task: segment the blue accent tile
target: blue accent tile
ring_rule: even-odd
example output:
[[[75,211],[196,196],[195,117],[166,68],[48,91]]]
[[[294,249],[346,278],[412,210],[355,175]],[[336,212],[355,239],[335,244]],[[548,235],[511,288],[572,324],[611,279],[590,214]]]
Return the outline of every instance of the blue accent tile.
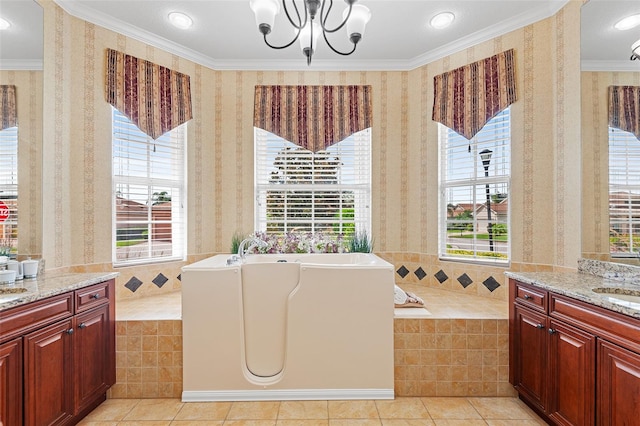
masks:
[[[134,276],[124,285],[124,286],[133,292],[136,292],[139,287],[143,284],[143,282]]]
[[[466,288],[473,283],[472,279],[465,273],[464,273],[459,277],[457,278],[458,282],[465,288]]]
[[[396,271],[402,278],[405,278],[410,271],[403,265]]]
[[[151,281],[159,288],[161,288],[168,280],[168,278],[161,273],[160,273]]]
[[[492,292],[501,286],[500,283],[493,277],[491,276],[484,281],[483,280],[483,285],[491,292]]]
[[[449,278],[443,270],[440,270],[434,275],[440,284],[444,283],[448,278]]]

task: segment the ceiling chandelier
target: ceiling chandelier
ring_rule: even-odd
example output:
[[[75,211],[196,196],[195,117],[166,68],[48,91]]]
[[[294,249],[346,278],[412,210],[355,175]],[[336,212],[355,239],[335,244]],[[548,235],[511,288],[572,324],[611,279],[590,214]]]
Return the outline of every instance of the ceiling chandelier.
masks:
[[[298,40],[303,53],[307,59],[307,64],[310,65],[317,43],[317,37],[321,31],[324,39],[333,52],[345,56],[352,54],[355,50],[358,43],[362,38],[367,23],[371,17],[371,13],[367,7],[355,4],[358,0],[344,0],[349,6],[344,10],[341,23],[334,28],[328,28],[327,21],[333,5],[333,0],[303,0],[304,12],[303,16],[296,0],[250,0],[250,6],[255,15],[259,32],[263,35],[265,43],[273,49],[283,49],[289,47]],[[288,20],[295,30],[296,34],[291,41],[283,45],[273,45],[267,39],[267,35],[271,33],[274,24],[275,16],[281,11],[281,3]],[[334,33],[346,26],[353,49],[344,52],[334,48],[327,38],[327,33]],[[293,4],[287,6],[287,2]]]
[[[634,60],[640,60],[640,39],[633,44],[631,49],[632,51],[631,58],[629,59]]]

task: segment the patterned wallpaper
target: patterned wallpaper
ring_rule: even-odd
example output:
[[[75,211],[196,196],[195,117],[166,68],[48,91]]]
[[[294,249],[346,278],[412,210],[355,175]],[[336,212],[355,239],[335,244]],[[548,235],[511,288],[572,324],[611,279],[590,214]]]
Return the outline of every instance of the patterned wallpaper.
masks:
[[[530,265],[534,268],[575,268],[580,254],[580,221],[575,219],[580,200],[580,163],[572,160],[580,151],[579,80],[579,4],[572,2],[552,17],[410,71],[331,72],[319,71],[216,71],[67,15],[52,0],[42,0],[45,11],[45,72],[44,80],[45,130],[44,201],[51,213],[44,218],[43,252],[49,268],[111,268],[111,242],[110,163],[103,160],[110,157],[110,108],[103,98],[104,49],[114,48],[191,75],[194,119],[188,126],[188,252],[191,260],[227,251],[233,232],[253,230],[253,97],[255,84],[370,84],[373,89],[373,232],[376,253],[396,253],[399,264],[415,255],[437,257],[438,130],[431,118],[434,75],[511,48],[515,49],[520,100],[512,106],[512,269]],[[121,269],[120,287],[149,267]],[[180,287],[176,272],[180,267],[168,266],[162,273]],[[486,268],[486,274],[504,283],[503,268]],[[463,275],[447,272],[461,267],[450,264],[442,270],[451,277]]]

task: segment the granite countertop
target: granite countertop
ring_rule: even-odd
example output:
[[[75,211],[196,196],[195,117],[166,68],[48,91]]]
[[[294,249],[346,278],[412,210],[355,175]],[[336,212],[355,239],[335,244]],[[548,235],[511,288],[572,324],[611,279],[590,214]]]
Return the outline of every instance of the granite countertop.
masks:
[[[116,277],[120,274],[116,272],[82,273],[72,273],[46,272],[33,279],[25,279],[16,281],[16,285],[0,285],[0,311],[56,295],[102,282]],[[20,291],[23,287],[27,291]]]
[[[609,288],[613,292],[617,292],[621,294],[640,294],[640,268],[621,266],[617,264],[587,260],[580,260],[578,272],[505,272],[506,276],[528,284],[597,306],[640,319],[640,301],[637,302],[616,298],[616,294],[597,293],[591,290],[597,288]]]

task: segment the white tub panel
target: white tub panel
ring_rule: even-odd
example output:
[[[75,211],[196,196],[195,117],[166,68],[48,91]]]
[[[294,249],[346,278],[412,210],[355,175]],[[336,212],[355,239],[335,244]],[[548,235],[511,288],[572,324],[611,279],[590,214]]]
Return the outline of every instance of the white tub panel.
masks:
[[[256,376],[265,377],[272,377],[283,371],[285,356],[287,309],[289,295],[298,284],[299,278],[300,265],[295,263],[255,263],[242,265],[242,287],[244,318],[244,332],[246,364],[249,371]]]

